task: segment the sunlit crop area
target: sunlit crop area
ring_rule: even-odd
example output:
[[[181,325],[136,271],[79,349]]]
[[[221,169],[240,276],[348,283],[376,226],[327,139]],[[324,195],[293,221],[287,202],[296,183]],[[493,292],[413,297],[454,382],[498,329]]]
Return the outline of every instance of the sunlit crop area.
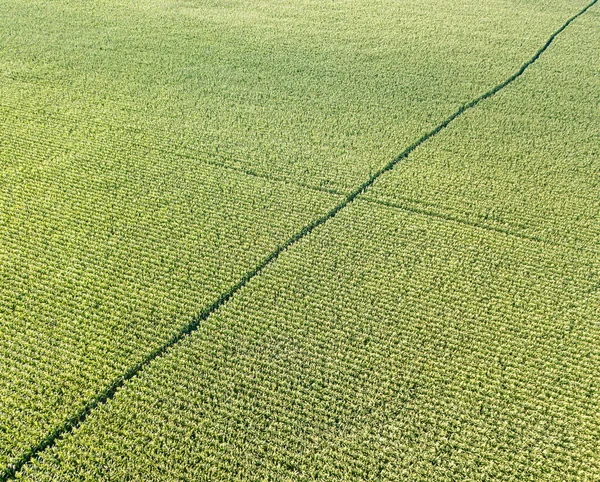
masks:
[[[0,0],[0,480],[60,481],[99,480],[330,480],[600,480],[600,5],[578,0],[401,0],[286,1],[198,0]]]

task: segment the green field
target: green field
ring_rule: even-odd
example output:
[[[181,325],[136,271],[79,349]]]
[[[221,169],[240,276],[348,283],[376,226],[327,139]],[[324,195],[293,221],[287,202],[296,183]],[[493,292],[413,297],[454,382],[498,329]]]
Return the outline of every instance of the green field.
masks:
[[[60,481],[71,480],[331,480],[600,480],[600,5],[578,0],[424,0],[261,1],[223,0],[0,0],[0,480]]]

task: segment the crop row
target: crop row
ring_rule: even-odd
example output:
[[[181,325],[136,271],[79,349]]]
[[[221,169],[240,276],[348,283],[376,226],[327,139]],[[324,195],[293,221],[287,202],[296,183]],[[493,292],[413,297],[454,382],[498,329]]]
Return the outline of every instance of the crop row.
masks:
[[[503,227],[514,232],[597,251],[600,234],[600,184],[597,179],[600,172],[600,112],[596,106],[600,90],[596,73],[600,60],[600,53],[596,47],[600,42],[597,13],[599,7],[595,6],[571,25],[567,31],[556,39],[545,54],[511,86],[467,113],[412,155],[405,165],[379,180],[368,194],[374,198],[418,208],[424,206],[441,214],[496,227]]]
[[[48,148],[36,152],[34,139],[3,147],[0,155],[11,164],[2,174],[4,181],[0,195],[0,319],[0,463],[4,466],[42,438],[153,349],[162,344],[266,256],[309,221],[329,209],[335,198],[282,184],[268,182],[218,168],[163,155],[159,157],[130,146],[127,151],[108,142],[91,146],[79,139],[66,149],[50,142]],[[40,137],[52,140],[52,128],[39,128]]]
[[[596,424],[599,390],[596,369],[600,360],[598,318],[600,258],[508,237],[358,201],[282,256],[188,338],[134,379],[110,401],[23,473],[25,480],[218,480],[236,478],[251,480],[380,480],[515,479],[591,480],[600,473]]]
[[[226,155],[222,161],[268,175],[348,191],[455,109],[508,76],[534,52],[557,26],[586,2],[582,0],[553,0],[543,5],[500,0],[494,2],[413,0],[399,4],[390,0],[345,2],[333,8],[313,0],[288,3],[251,4],[241,1],[186,5],[149,0],[142,5],[131,2],[77,6],[69,1],[36,0],[25,2],[6,0],[1,14],[0,39],[4,47],[0,59],[4,74],[1,93],[2,104],[26,115],[33,112],[93,130],[97,124],[141,132],[153,144]]]
[[[284,11],[250,22],[241,4],[224,15],[218,6],[194,13],[177,8],[163,12],[163,2],[147,2],[145,12],[130,4],[131,15],[115,15],[121,6],[81,8],[69,2],[8,2],[0,35],[9,40],[1,55],[9,82],[1,88],[4,102],[52,109],[74,124],[3,118],[0,256],[0,464],[10,463],[172,335],[286,239],[330,208],[336,198],[256,179],[183,159],[162,145],[197,146],[216,151],[222,144],[240,151],[251,167],[292,179],[353,187],[444,113],[529,55],[523,44],[544,36],[572,3],[558,0],[524,32],[521,11],[498,17],[495,4],[485,6],[495,30],[510,18],[517,33],[482,76],[480,60],[492,51],[488,33],[447,22],[444,49],[432,48],[431,36],[407,43],[398,35],[399,24],[440,35],[434,16],[408,17],[422,2],[396,11],[407,23],[397,24],[381,3],[352,11],[373,29],[334,24],[312,45],[306,30],[333,20],[330,7]],[[73,478],[151,478],[158,473],[189,477],[189,471],[222,479],[227,473],[259,474],[338,477],[345,470],[355,478],[389,477],[406,470],[439,465],[450,444],[441,437],[443,430],[479,423],[478,430],[491,430],[500,462],[515,455],[504,448],[512,433],[524,433],[523,462],[543,460],[530,447],[558,436],[562,452],[549,465],[572,476],[569,467],[596,468],[588,419],[597,389],[588,375],[597,361],[596,334],[581,322],[594,317],[582,300],[596,297],[597,261],[592,254],[573,261],[569,252],[530,248],[517,265],[502,266],[518,242],[505,238],[482,267],[461,237],[472,228],[446,228],[428,238],[416,218],[379,209],[373,214],[359,206],[359,229],[351,231],[353,214],[346,214],[313,242],[264,277],[268,287],[250,292],[209,322],[194,339],[205,343],[196,354],[191,340],[171,353],[186,351],[190,367],[160,368],[181,358],[167,357],[129,385],[146,393],[127,419],[129,391],[120,394],[44,459],[60,458],[59,470],[45,475],[62,480],[61,469]],[[430,390],[414,409],[420,418],[415,435],[389,424],[411,425],[395,398],[413,399],[423,384]],[[528,348],[536,349],[527,373],[544,372],[541,382],[512,371]],[[473,393],[488,402],[477,414],[452,418],[457,407],[467,407]],[[398,322],[409,331],[400,335],[405,351],[384,352]],[[192,390],[192,398],[156,398],[164,383],[179,396],[177,382]],[[410,441],[423,437],[422,454],[394,462]],[[455,469],[476,472],[484,451]],[[180,33],[183,44],[165,41],[165,28]],[[508,407],[500,428],[491,414],[502,405]],[[385,448],[378,436],[391,439],[391,458],[379,459]],[[155,447],[132,464],[135,447]],[[563,421],[584,426],[580,436],[571,434]],[[90,117],[109,127],[87,132]],[[188,449],[179,442],[183,429],[194,441]],[[477,442],[457,437],[460,453]],[[432,403],[439,405],[440,420],[428,418]],[[315,12],[321,23],[301,20],[306,11]],[[511,418],[525,408],[533,412],[525,421]],[[384,315],[394,301],[401,304],[387,321]],[[417,246],[409,259],[395,249]],[[293,36],[283,19],[300,22]],[[533,325],[526,336],[514,320]],[[524,277],[506,277],[510,270],[524,270]],[[320,260],[335,261],[325,275]],[[396,221],[407,220],[404,239]],[[533,404],[526,406],[504,383]],[[448,8],[463,17],[464,4]],[[277,47],[271,56],[263,55],[270,42]],[[563,415],[557,427],[549,411]],[[381,273],[363,274],[372,263]],[[115,406],[114,420],[101,417]],[[438,1],[425,8],[440,13]],[[114,133],[132,128],[125,139]],[[211,463],[188,464],[194,457]],[[187,409],[201,408],[201,419]],[[349,228],[348,242],[338,238]],[[570,339],[566,348],[555,340]],[[460,258],[455,243],[465,247]],[[369,443],[361,450],[362,434]],[[403,239],[398,247],[393,232]]]

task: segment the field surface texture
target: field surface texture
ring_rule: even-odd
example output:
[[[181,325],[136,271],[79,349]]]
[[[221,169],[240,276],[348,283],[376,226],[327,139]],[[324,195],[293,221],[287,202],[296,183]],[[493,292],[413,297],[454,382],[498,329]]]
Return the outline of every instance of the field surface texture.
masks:
[[[361,480],[600,480],[600,5],[588,0],[344,0],[340,1],[144,0],[0,0],[0,481]]]

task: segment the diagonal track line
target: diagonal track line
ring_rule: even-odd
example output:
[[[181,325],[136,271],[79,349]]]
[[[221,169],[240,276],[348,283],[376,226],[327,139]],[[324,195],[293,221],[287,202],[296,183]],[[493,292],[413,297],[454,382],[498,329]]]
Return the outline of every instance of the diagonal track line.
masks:
[[[281,183],[316,192],[343,197],[347,195],[339,189],[322,187],[288,178],[276,176],[248,168],[234,166],[214,159],[215,154],[194,149],[191,154],[149,145],[139,142],[132,142],[131,145],[143,149],[154,151],[158,153],[177,157],[183,159],[187,159],[210,166],[212,166],[258,179],[265,180],[272,183]],[[418,208],[402,202],[393,202],[366,195],[361,200],[395,209],[453,222],[460,224],[500,233],[514,237],[553,246],[558,246],[577,251],[586,251],[597,254],[599,252],[589,248],[563,243],[558,243],[540,236],[530,235],[513,230],[508,227],[494,226],[481,222],[468,220],[458,214],[446,214],[435,209]],[[481,219],[481,214],[470,212]],[[96,124],[105,128],[108,126],[96,122]],[[29,116],[30,119],[36,119],[36,116]],[[415,202],[419,201],[409,200]]]
[[[548,246],[559,247],[578,252],[587,252],[595,254],[600,252],[589,247],[557,242],[551,240],[543,237],[520,232],[512,230],[507,227],[490,225],[483,222],[472,221],[461,217],[436,211],[432,209],[426,209],[414,207],[404,204],[386,201],[371,197],[360,197],[360,201],[381,205],[390,208],[407,212],[421,215],[466,226],[477,228],[492,232],[500,233],[512,237],[542,244]]]
[[[252,279],[260,274],[262,270],[277,259],[285,251],[308,235],[315,229],[333,218],[362,194],[380,177],[392,169],[423,143],[436,135],[466,111],[473,108],[481,102],[502,90],[522,75],[548,48],[555,38],[575,20],[599,1],[594,0],[569,19],[551,35],[543,46],[509,78],[463,106],[443,121],[434,129],[425,134],[356,188],[326,214],[311,222],[278,247],[255,267],[247,273],[227,291],[223,293],[213,303],[198,314],[176,334],[163,345],[153,350],[141,361],[132,366],[118,378],[89,401],[74,415],[48,433],[45,437],[0,472],[0,481],[4,482],[15,478],[16,474],[35,457],[45,450],[54,446],[59,439],[81,425],[95,408],[106,403],[114,397],[117,391],[155,360],[196,330],[204,320],[225,304]]]
[[[248,176],[273,182],[278,182],[296,186],[317,192],[336,195],[344,197],[344,193],[332,188],[313,185],[282,176],[277,176],[260,172],[261,171],[241,166],[229,165],[226,160],[241,161],[241,159],[228,156],[224,156],[214,152],[197,148],[184,148],[189,152],[184,152],[167,148],[136,141],[128,141],[128,145],[138,148],[170,156],[174,156],[183,159],[187,159],[204,164],[243,174]],[[11,115],[16,118],[25,118],[35,121],[39,121],[39,116],[26,112],[16,112],[12,107],[4,105],[0,103],[0,109],[4,108],[9,110]],[[70,119],[65,117],[53,117],[52,122],[65,128],[69,125]],[[105,123],[88,119],[86,123],[108,130],[112,128]],[[126,127],[121,129],[126,133],[130,130],[134,131],[136,130]],[[18,136],[19,141],[27,137]],[[222,163],[214,159],[223,159]],[[48,123],[48,119],[44,119],[44,123]],[[37,143],[40,139],[35,139]]]
[[[540,236],[531,235],[513,230],[508,227],[494,226],[482,222],[472,221],[456,216],[441,213],[433,209],[424,209],[410,206],[403,203],[391,202],[372,196],[364,196],[361,200],[395,209],[440,219],[503,234],[514,237],[551,246],[558,246],[577,251],[588,251],[594,253],[599,253],[592,249],[565,243],[556,242]],[[208,165],[217,167],[274,183],[283,183],[312,191],[334,195],[341,197],[345,196],[345,192],[332,188],[326,188],[281,177],[274,176],[249,169],[232,166],[208,159],[199,158],[193,155],[145,145],[136,144],[140,147],[151,149],[164,154],[172,155],[182,158],[194,160]],[[480,214],[472,213],[481,218]]]

